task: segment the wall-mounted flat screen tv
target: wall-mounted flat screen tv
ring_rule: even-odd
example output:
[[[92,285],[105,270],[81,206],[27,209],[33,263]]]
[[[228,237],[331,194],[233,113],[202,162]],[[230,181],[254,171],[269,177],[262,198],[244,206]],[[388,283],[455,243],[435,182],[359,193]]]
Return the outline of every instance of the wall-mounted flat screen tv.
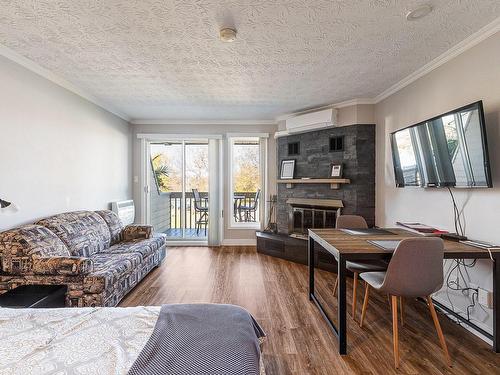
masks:
[[[391,134],[391,143],[396,183],[397,187],[415,186],[420,187],[452,187],[463,188],[492,187],[490,166],[488,154],[486,133],[482,101],[478,101],[469,105],[397,131]]]

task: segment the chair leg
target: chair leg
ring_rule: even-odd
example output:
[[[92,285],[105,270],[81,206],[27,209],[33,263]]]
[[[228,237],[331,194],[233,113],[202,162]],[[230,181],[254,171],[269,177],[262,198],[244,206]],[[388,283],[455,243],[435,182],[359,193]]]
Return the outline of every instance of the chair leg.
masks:
[[[452,366],[451,361],[447,347],[447,346],[439,321],[438,317],[433,304],[432,300],[433,299],[429,296],[426,297],[427,300],[430,312],[436,329],[441,346],[444,353],[447,364],[450,368]]]
[[[333,296],[336,296],[338,287],[339,279],[337,275],[337,277],[334,285],[333,292]]]
[[[365,283],[365,292],[364,299],[360,321],[360,327],[362,327],[366,312],[368,304],[369,296],[370,285],[366,282]]]
[[[393,340],[394,360],[394,364],[396,369],[399,368],[399,346],[398,339],[399,341],[398,334],[398,297],[396,296],[391,296],[392,302],[392,312],[393,334]]]
[[[400,311],[401,321],[401,325],[403,328],[404,324],[404,301],[403,297],[400,296],[399,299]]]
[[[356,316],[357,296],[357,290],[359,273],[355,272],[354,271],[353,287],[353,291],[352,310],[352,316],[354,321],[356,321]]]

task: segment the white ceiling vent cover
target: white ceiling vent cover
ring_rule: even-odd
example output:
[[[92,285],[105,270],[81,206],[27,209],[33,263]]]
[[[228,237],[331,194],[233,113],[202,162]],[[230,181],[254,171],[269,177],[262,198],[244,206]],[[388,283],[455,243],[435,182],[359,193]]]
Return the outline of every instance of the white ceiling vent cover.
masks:
[[[337,125],[337,109],[330,108],[314,112],[307,113],[290,118],[286,120],[286,131],[282,132],[279,132],[278,136],[284,136],[284,135],[300,133],[321,129]]]

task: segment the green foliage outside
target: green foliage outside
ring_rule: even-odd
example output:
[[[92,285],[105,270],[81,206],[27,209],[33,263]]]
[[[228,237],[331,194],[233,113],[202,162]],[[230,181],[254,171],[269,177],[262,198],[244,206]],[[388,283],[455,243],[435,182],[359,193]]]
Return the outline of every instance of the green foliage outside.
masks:
[[[170,190],[169,183],[169,178],[170,172],[165,160],[164,161],[165,156],[162,154],[158,154],[153,157],[151,161],[155,179],[160,192],[165,192]]]

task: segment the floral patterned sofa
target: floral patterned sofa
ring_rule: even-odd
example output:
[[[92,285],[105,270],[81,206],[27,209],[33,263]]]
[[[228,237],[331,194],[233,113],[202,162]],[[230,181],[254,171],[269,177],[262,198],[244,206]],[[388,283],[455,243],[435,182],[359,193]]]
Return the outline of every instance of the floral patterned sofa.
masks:
[[[114,306],[154,268],[159,265],[166,255],[166,243],[164,235],[155,235],[151,226],[132,225],[123,227],[117,215],[110,211],[80,211],[60,214],[39,221],[31,225],[27,225],[0,233],[0,294],[18,286],[28,284],[67,285],[66,306],[71,307],[98,306]]]

